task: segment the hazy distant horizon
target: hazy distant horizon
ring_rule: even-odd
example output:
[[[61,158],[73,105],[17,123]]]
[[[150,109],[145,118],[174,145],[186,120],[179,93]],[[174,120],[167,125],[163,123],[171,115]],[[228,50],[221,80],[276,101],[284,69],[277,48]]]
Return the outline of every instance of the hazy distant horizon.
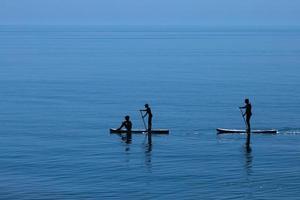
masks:
[[[117,26],[124,25],[156,25],[160,25],[217,26],[300,26],[300,1],[294,0],[285,1],[281,0],[274,1],[268,0],[261,1],[261,0],[244,1],[232,0],[221,2],[217,0],[189,0],[185,1],[175,0],[166,0],[162,1],[154,0],[129,0],[125,1],[119,0],[102,1],[92,0],[85,1],[81,0],[53,0],[49,1],[29,0],[24,1],[20,0],[2,0],[0,3],[0,25],[113,25]]]
[[[185,24],[0,24],[0,26],[8,26],[6,27],[13,26],[18,26],[23,27],[21,26],[27,27],[25,26],[32,27],[41,26],[48,27],[46,26],[52,27],[50,26],[57,27],[64,27],[62,26],[71,27],[100,27],[150,27],[157,28],[161,27],[170,28],[174,27],[191,28],[206,28],[210,29],[219,28],[300,28],[300,25],[294,24],[296,25],[284,25],[286,24],[278,25],[257,25],[253,24],[249,25],[234,24],[226,25],[214,25],[216,24],[208,25],[198,25],[193,24],[189,25]]]

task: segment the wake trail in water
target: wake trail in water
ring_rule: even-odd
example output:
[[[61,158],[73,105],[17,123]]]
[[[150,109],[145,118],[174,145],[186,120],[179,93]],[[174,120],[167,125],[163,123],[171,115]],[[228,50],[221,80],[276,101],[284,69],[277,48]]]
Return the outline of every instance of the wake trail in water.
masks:
[[[284,129],[279,129],[278,132],[278,134],[287,135],[300,135],[300,128],[282,128]]]

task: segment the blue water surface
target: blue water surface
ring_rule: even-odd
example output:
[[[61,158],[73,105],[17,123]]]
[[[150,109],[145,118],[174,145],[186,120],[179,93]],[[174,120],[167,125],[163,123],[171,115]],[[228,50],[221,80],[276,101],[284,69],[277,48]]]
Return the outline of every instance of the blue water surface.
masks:
[[[300,193],[300,105],[300,29],[296,27],[209,27],[73,26],[0,26],[0,199],[260,199],[299,199]],[[119,126],[125,115],[130,114],[134,128],[144,128],[139,111],[145,103],[149,103],[154,114],[153,127],[170,129],[170,136],[154,136],[152,147],[148,145],[145,135],[134,135],[131,145],[124,143],[118,135],[110,135],[108,130]],[[238,106],[243,105],[244,98],[249,98],[253,106],[252,129],[279,129],[278,135],[252,135],[251,142],[252,152],[244,149],[245,135],[217,135],[215,128],[245,128]]]

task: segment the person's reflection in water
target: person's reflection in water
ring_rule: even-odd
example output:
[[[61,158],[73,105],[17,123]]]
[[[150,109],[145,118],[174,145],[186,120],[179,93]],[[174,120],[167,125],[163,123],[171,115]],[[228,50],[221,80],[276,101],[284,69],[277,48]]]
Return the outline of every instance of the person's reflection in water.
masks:
[[[125,152],[131,151],[130,150],[130,148],[131,140],[127,140],[129,139],[125,136],[124,137],[121,133],[117,133],[119,134],[115,134],[117,135],[121,138],[121,142],[124,146],[125,148]]]
[[[129,152],[130,150],[130,145],[127,145],[131,143],[129,142],[128,144],[126,141],[127,144],[125,148],[125,152]]]
[[[145,145],[145,164],[148,170],[151,170],[152,166],[152,145]]]
[[[245,167],[247,174],[247,175],[251,175],[252,169],[252,159],[253,161],[252,151],[251,147],[247,147],[247,145],[244,149],[245,161]]]
[[[245,164],[244,162],[245,174],[245,199],[253,199],[254,193],[254,188],[253,190],[254,183],[252,181],[252,176],[251,178],[252,172],[252,168],[253,164],[252,162],[253,160],[252,151],[250,147],[246,147],[242,150],[244,150]]]

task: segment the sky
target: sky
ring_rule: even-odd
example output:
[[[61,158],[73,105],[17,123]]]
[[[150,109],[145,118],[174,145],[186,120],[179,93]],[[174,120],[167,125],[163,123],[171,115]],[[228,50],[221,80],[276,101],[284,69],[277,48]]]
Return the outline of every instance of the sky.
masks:
[[[29,25],[35,24],[40,25],[44,24],[49,25],[213,25],[275,25],[296,26],[300,25],[300,0],[0,0],[0,25],[8,25],[12,24]]]

